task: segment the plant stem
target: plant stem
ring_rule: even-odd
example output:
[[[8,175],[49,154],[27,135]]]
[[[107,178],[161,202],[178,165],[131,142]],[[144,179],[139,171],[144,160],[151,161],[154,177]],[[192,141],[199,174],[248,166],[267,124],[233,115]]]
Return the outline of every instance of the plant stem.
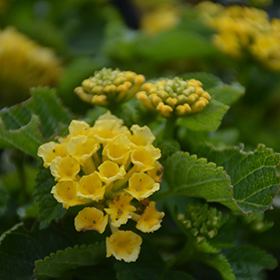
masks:
[[[166,118],[165,127],[163,133],[163,138],[172,138],[174,137],[174,133],[176,125],[176,122],[177,118],[173,116],[169,118]]]

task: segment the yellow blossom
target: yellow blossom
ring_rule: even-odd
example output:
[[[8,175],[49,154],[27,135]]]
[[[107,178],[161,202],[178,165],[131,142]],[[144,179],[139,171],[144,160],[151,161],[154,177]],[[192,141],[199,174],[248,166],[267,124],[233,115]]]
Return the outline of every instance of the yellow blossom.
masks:
[[[105,145],[111,140],[117,136],[121,134],[127,135],[131,135],[127,127],[121,125],[117,120],[113,119],[102,119],[96,121],[92,131],[91,136],[95,138],[101,143]]]
[[[83,101],[101,106],[109,107],[114,106],[119,103],[126,102],[132,98],[138,91],[145,80],[144,75],[138,75],[131,71],[121,71],[117,69],[115,70],[104,68],[101,70],[95,72],[93,76],[83,81],[81,86],[77,87],[75,90],[75,92]]]
[[[71,156],[68,156],[64,157],[56,157],[52,162],[50,166],[51,173],[55,178],[56,181],[71,180],[73,180],[80,170],[80,165],[77,160],[71,157]]]
[[[62,181],[58,183],[52,188],[51,192],[54,196],[54,197],[58,202],[62,203],[64,208],[68,209],[69,207],[84,204],[89,201],[80,199],[77,195],[77,191],[78,183],[74,181]]]
[[[109,208],[105,208],[105,210],[110,216],[110,218],[114,227],[118,227],[123,224],[126,224],[127,220],[132,217],[132,213],[137,210],[136,209],[136,208],[130,204],[130,203],[133,198],[132,196],[127,193],[122,193],[114,199],[112,203],[109,204]]]
[[[195,113],[203,109],[209,102],[211,98],[208,92],[204,91],[201,86],[203,85],[198,81],[193,79],[189,80],[184,80],[177,77],[173,79],[166,79],[157,81],[153,83],[146,83],[141,87],[142,91],[139,91],[136,96],[138,100],[142,101],[145,106],[149,109],[159,111],[161,115],[167,118],[175,115],[180,116],[192,113]]]
[[[155,139],[155,137],[151,131],[149,127],[146,126],[142,127],[138,126],[140,125],[131,125],[133,126],[129,129],[134,133],[130,136],[130,141],[134,144],[138,146],[144,146],[150,144],[152,144]]]
[[[143,232],[151,232],[155,231],[159,229],[161,225],[160,224],[164,215],[164,213],[157,210],[155,206],[156,205],[154,201],[151,201],[148,206],[143,213],[137,223],[136,228]]]
[[[68,155],[68,153],[65,148],[65,145],[63,144],[59,144],[52,141],[51,142],[41,145],[38,150],[38,156],[42,158],[44,162],[44,167],[46,168],[50,166],[53,160],[57,157],[64,157]]]
[[[159,190],[159,183],[157,183],[148,175],[144,173],[134,173],[129,180],[129,185],[127,189],[124,190],[128,192],[128,193],[138,200],[141,200],[148,197],[154,193],[155,191]]]
[[[97,209],[94,207],[86,207],[82,210],[81,210],[75,218],[75,227],[77,231],[81,231],[94,230],[100,233],[104,232],[108,222],[108,215],[104,215],[102,211]]]
[[[152,145],[147,145],[145,146],[137,146],[133,151],[131,154],[131,160],[136,167],[138,172],[142,172],[153,169],[154,167],[154,162],[158,159],[160,158],[161,154],[160,149],[156,148]]]
[[[123,134],[119,134],[109,142],[107,144],[103,150],[102,155],[106,158],[111,160],[112,161],[121,165],[125,165],[131,153],[131,143],[127,136]]]
[[[146,173],[156,182],[162,182],[161,178],[163,171],[162,173],[163,169],[163,166],[157,161],[155,161],[153,169],[147,171]]]
[[[73,120],[72,120],[69,126],[69,134],[72,138],[74,136],[84,135],[88,135],[91,129],[89,124],[83,121]]]
[[[140,251],[140,247],[142,243],[142,238],[138,235],[131,231],[125,231],[119,230],[114,233],[109,237],[106,238],[106,248],[107,252],[106,257],[109,257],[113,255],[117,260],[123,260],[126,262],[132,262],[136,261],[139,255]]]
[[[104,161],[98,168],[99,172],[96,172],[96,173],[99,177],[101,181],[105,182],[106,185],[108,185],[113,182],[120,179],[124,179],[123,178],[126,173],[124,166],[119,167],[119,165],[115,163],[108,160],[106,161]]]
[[[95,174],[97,173],[91,173],[90,175],[86,175],[82,176],[77,187],[77,196],[85,199],[89,199],[93,201],[98,201],[102,199],[103,199],[105,193],[106,187],[105,185],[104,187],[99,177]]]

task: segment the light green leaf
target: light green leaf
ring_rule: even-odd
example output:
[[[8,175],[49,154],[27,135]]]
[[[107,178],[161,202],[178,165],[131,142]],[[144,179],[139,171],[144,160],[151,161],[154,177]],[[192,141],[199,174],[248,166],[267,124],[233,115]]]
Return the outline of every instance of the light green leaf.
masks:
[[[215,100],[210,100],[209,104],[203,109],[200,112],[193,114],[188,115],[184,117],[179,118],[176,122],[180,125],[185,126],[192,130],[203,131],[212,131],[217,129],[220,125],[223,117],[229,108],[229,106],[223,104]]]
[[[49,226],[52,220],[58,221],[64,214],[66,210],[62,206],[62,204],[57,202],[51,193],[52,187],[56,184],[53,177],[50,173],[49,169],[41,167],[38,171],[35,181],[34,189],[35,188],[34,194],[35,200],[39,207],[39,212],[40,228],[43,229]]]
[[[204,259],[203,262],[208,265],[216,269],[221,275],[224,280],[235,280],[236,278],[228,261],[224,255],[220,254],[218,254],[218,255]]]
[[[277,266],[277,262],[271,255],[264,251],[254,247],[250,246],[242,246],[230,252],[227,256],[229,262],[235,275],[237,280],[247,280],[256,279],[258,273],[264,269],[268,269],[272,270]]]
[[[209,202],[218,202],[226,206],[235,211],[240,211],[233,198],[233,190],[230,179],[222,167],[218,167],[213,163],[208,163],[205,158],[199,158],[195,155],[191,155],[187,153],[175,153],[164,162],[164,175],[172,194],[178,194],[193,197],[203,198]]]
[[[194,79],[198,80],[203,84],[202,86],[204,90],[209,91],[209,89],[219,86],[222,86],[223,84],[222,80],[218,77],[212,74],[203,72],[190,72],[192,73],[188,73],[178,76],[181,78],[185,80]]]
[[[208,90],[209,95],[210,94],[212,98],[224,104],[229,105],[233,104],[235,102],[245,93],[245,88],[240,85],[240,84],[236,82],[231,85],[225,85],[227,84],[217,86]]]
[[[279,179],[276,174],[276,168],[280,161],[280,154],[274,153],[272,149],[266,148],[264,145],[260,144],[254,152],[244,152],[242,147],[238,147],[222,149],[218,149],[213,147],[205,147],[200,149],[197,154],[200,156],[205,156],[210,161],[214,162],[219,166],[223,166],[230,178],[234,189],[234,198],[240,208],[246,213],[254,211],[264,211],[270,208],[273,199],[274,199],[279,188]]]
[[[102,260],[104,259],[106,255],[105,242],[101,243],[97,243],[93,245],[85,246],[87,245],[77,246],[73,248],[68,248],[64,251],[60,250],[55,253],[51,254],[43,260],[39,260],[35,262],[35,275],[37,280],[46,279],[49,277],[58,277],[63,276],[64,273],[72,269],[77,269],[75,268],[90,266],[98,264]]]
[[[70,122],[70,118],[66,110],[62,106],[57,98],[53,89],[39,87],[31,90],[32,97],[27,101],[9,108],[5,108],[0,111],[0,146],[4,148],[16,148],[33,156],[36,156],[38,147],[48,138],[58,133],[59,131],[59,125],[62,123],[66,124]]]
[[[207,56],[211,55],[217,52],[209,40],[203,36],[199,35],[198,33],[192,32],[186,30],[178,29],[174,29],[169,31],[164,32],[147,40],[143,40],[138,43],[137,47],[142,55],[150,59],[158,62],[169,61],[175,59],[179,59],[192,57],[192,58],[196,57]]]

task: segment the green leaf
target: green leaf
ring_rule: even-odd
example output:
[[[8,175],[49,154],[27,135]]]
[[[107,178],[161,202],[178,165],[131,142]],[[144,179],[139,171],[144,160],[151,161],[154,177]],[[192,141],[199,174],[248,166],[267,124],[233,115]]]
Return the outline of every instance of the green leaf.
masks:
[[[214,99],[224,104],[229,105],[230,105],[237,101],[245,92],[245,88],[240,85],[240,84],[236,82],[231,85],[225,85],[227,84],[217,86],[208,90],[208,92],[211,96]]]
[[[218,254],[218,255],[204,259],[203,262],[204,263],[216,269],[221,275],[224,280],[235,280],[236,278],[228,261],[224,255],[220,254]]]
[[[73,241],[55,229],[50,228],[46,230],[40,231],[36,225],[32,230],[25,230],[21,223],[1,236],[0,241],[0,279],[19,280],[33,280],[34,261],[41,259],[53,252],[73,246]]]
[[[40,145],[44,143],[46,139],[57,134],[59,131],[59,125],[62,123],[66,124],[70,122],[70,117],[57,98],[54,90],[52,89],[39,87],[31,90],[32,97],[27,101],[9,108],[5,108],[0,111],[0,146],[6,148],[16,148],[33,156],[37,156],[37,150]]]
[[[202,86],[204,90],[208,91],[212,88],[219,86],[222,86],[223,84],[222,80],[218,77],[212,74],[203,72],[190,72],[192,73],[188,73],[178,76],[181,78],[185,80],[194,79],[198,80],[204,85]]]
[[[255,247],[249,246],[242,246],[230,252],[227,256],[227,258],[230,263],[237,280],[249,280],[254,279],[260,271],[264,269],[268,269],[272,270],[277,266],[277,262],[271,255],[266,252]]]
[[[169,31],[163,32],[152,38],[148,38],[147,40],[143,40],[138,43],[137,47],[142,55],[150,59],[158,62],[169,61],[174,59],[191,58],[211,55],[217,52],[209,40],[203,36],[202,36],[197,33],[188,31],[186,30],[174,29]]]
[[[194,280],[194,278],[188,274],[184,273],[186,272],[178,271],[171,271],[171,270],[167,272],[164,277],[163,280]]]
[[[193,197],[203,198],[209,202],[218,202],[226,206],[235,211],[240,211],[233,198],[233,189],[231,185],[230,179],[222,167],[218,167],[213,163],[208,163],[205,158],[199,158],[195,155],[191,155],[187,153],[176,153],[166,160],[164,164],[164,175],[172,194],[178,194]]]
[[[0,186],[0,217],[4,214],[6,207],[6,205],[9,199],[9,196],[8,191]]]
[[[192,130],[196,130],[209,131],[216,130],[220,125],[223,117],[229,108],[229,106],[223,104],[215,100],[210,100],[209,104],[203,109],[200,112],[182,117],[177,120],[177,124],[185,126]]]
[[[80,246],[76,246],[73,248],[68,248],[64,251],[60,250],[55,253],[53,253],[48,257],[43,260],[39,260],[35,262],[35,273],[36,279],[45,279],[49,277],[58,277],[63,276],[64,273],[72,269],[89,266],[95,265],[105,258],[106,256],[105,242],[101,243],[97,243],[93,245],[85,246],[87,245]]]
[[[117,279],[120,280],[147,280],[147,279],[151,280],[155,280],[162,279],[164,272],[165,264],[160,255],[159,255],[157,250],[149,240],[144,240],[143,244],[142,244],[140,253],[139,257],[136,262],[127,263],[123,262],[119,262],[119,261],[115,263],[115,269],[117,273]]]
[[[234,198],[240,208],[246,213],[254,211],[264,211],[270,208],[272,202],[279,188],[279,179],[276,174],[276,167],[278,166],[280,159],[280,154],[274,153],[272,149],[266,148],[264,145],[260,144],[254,152],[244,152],[242,147],[238,147],[222,149],[218,149],[208,146],[200,149],[197,154],[201,156],[205,156],[210,161],[214,162],[219,166],[223,166],[230,178],[234,189]]]
[[[35,200],[39,207],[39,212],[40,228],[43,229],[49,226],[52,220],[58,221],[64,214],[66,210],[62,206],[62,204],[57,202],[51,193],[52,187],[56,184],[53,177],[50,173],[49,169],[41,167],[38,171],[35,181],[34,189],[35,188],[34,194]]]

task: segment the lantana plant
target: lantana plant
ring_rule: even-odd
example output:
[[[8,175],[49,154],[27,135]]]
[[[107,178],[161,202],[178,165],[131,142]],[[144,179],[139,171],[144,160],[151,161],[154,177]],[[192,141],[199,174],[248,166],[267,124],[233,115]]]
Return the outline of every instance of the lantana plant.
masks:
[[[180,76],[155,78],[149,81],[144,75],[118,69],[102,68],[76,86],[70,94],[74,94],[93,107],[78,118],[62,104],[54,89],[39,87],[31,90],[32,97],[25,102],[0,111],[0,143],[2,147],[17,150],[36,166],[36,176],[32,200],[19,210],[22,221],[2,235],[0,246],[1,279],[115,279],[164,279],[260,279],[265,272],[276,268],[277,260],[249,237],[252,232],[262,233],[269,230],[274,225],[265,218],[264,211],[269,212],[279,189],[279,171],[280,154],[260,143],[252,152],[241,146],[233,146],[219,127],[230,106],[244,94],[244,88],[238,83],[227,85],[214,75],[203,73],[189,73]],[[0,202],[1,207],[6,206],[8,201],[7,191],[0,189],[3,193]]]

